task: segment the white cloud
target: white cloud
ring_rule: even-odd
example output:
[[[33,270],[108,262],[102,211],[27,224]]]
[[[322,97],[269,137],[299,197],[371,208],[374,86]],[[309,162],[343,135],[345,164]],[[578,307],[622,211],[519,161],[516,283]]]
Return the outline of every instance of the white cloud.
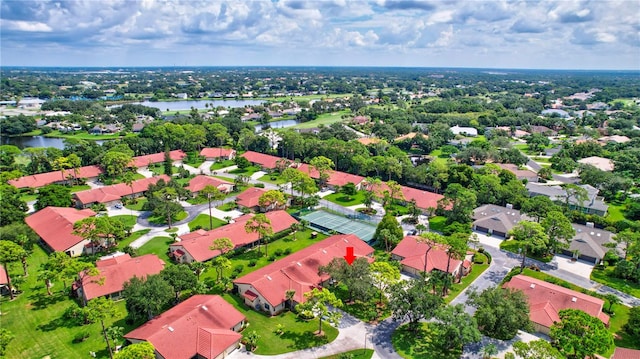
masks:
[[[48,25],[44,23],[39,22],[25,21],[17,21],[5,20],[3,25],[10,29],[19,31],[30,32],[51,32],[52,28]]]

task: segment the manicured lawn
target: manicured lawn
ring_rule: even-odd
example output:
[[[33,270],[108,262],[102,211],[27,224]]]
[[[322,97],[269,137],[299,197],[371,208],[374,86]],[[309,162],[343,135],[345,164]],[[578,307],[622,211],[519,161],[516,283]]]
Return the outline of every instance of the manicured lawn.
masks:
[[[383,306],[377,309],[377,302],[380,297],[380,293],[376,288],[370,300],[366,302],[362,301],[355,297],[352,303],[348,303],[349,298],[348,289],[345,285],[329,286],[330,291],[334,293],[338,299],[342,301],[344,305],[341,309],[359,319],[366,322],[379,321],[383,320],[392,314],[388,307],[388,303],[384,295],[383,297]]]
[[[141,197],[136,199],[136,203],[132,204],[132,203],[125,205],[126,208],[131,210],[142,211],[142,209],[144,205],[147,201],[147,199],[143,197]]]
[[[243,174],[249,176],[250,176],[256,172],[260,171],[260,168],[257,166],[251,166],[241,169],[239,168],[229,171],[229,173],[236,174]]]
[[[199,226],[204,229],[211,229],[220,227],[228,223],[227,222],[214,217],[209,216],[204,214],[199,214],[194,220],[188,223],[190,231],[194,231],[194,227]],[[212,220],[213,228],[209,228],[209,218],[213,219]]]
[[[76,186],[71,186],[71,193],[73,193],[77,192],[91,189],[92,188],[88,185],[74,185]]]
[[[153,237],[150,241],[146,243],[137,250],[139,256],[152,253],[157,255],[161,259],[168,263],[170,260],[167,254],[168,248],[170,244],[175,241],[170,237],[158,236],[160,237]]]
[[[224,212],[230,211],[236,209],[237,205],[233,200],[232,202],[228,202],[217,207],[216,208],[222,211],[226,211]]]
[[[119,215],[117,216],[113,216],[110,218],[115,219],[120,221],[126,226],[133,226],[135,225],[137,220],[137,216],[129,215]]]
[[[45,137],[66,138],[72,138],[84,140],[109,140],[122,138],[127,137],[136,137],[138,134],[131,133],[127,133],[126,136],[120,136],[118,133],[114,134],[108,134],[98,135],[90,134],[85,131],[78,131],[72,134],[62,133],[57,130],[55,130],[43,136]]]
[[[155,224],[168,224],[165,216],[152,216],[148,218],[149,222]],[[186,218],[187,218],[188,214],[186,211],[182,211],[176,215],[172,218],[172,223],[182,220]]]
[[[273,173],[275,174],[267,174],[257,179],[260,181],[278,185],[286,183],[287,181],[279,176],[280,175]]]
[[[314,319],[309,321],[305,321],[300,319],[294,314],[290,312],[285,312],[279,315],[272,317],[256,311],[246,306],[240,298],[225,293],[222,297],[230,303],[246,317],[249,325],[242,333],[246,336],[248,332],[256,331],[260,337],[258,340],[255,354],[264,355],[275,355],[323,345],[335,340],[338,334],[338,330],[324,322],[322,327],[325,335],[321,337],[315,335],[314,333],[318,328],[318,321]],[[281,335],[276,334],[275,329],[277,324],[282,324],[284,327]]]
[[[143,235],[149,233],[151,229],[144,229],[139,231],[133,232],[130,236],[119,242],[117,246],[118,250],[121,250],[127,247],[130,243],[139,238]]]
[[[187,157],[184,158],[183,161],[184,164],[197,168],[198,167],[203,163],[204,163],[205,159],[202,155],[201,157],[197,152],[190,152],[192,153],[187,153]]]
[[[289,128],[298,129],[315,128],[322,124],[327,126],[333,123],[343,121],[342,116],[351,112],[346,110],[344,111],[334,112],[326,114],[320,114],[316,120],[301,123]]]
[[[321,358],[319,359],[341,359],[347,357],[353,359],[369,359],[373,356],[374,350],[370,349],[355,349],[357,350],[353,350],[346,352]]]
[[[27,193],[20,196],[20,199],[26,203],[33,201],[36,201],[38,196],[37,194],[29,194]]]
[[[358,191],[354,196],[348,196],[342,193],[335,193],[325,196],[324,199],[345,207],[361,204],[363,203],[365,198],[364,191]]]
[[[442,232],[444,229],[446,222],[446,217],[442,216],[435,216],[430,218],[429,219],[429,229],[433,231]]]
[[[603,270],[595,268],[591,273],[590,278],[595,281],[606,285],[610,287],[620,291],[631,295],[637,298],[640,298],[640,284],[634,283],[613,276],[615,266],[609,266]]]
[[[437,344],[432,341],[431,337],[435,334],[432,328],[429,327],[428,323],[419,323],[418,327],[416,331],[411,331],[406,324],[398,327],[392,335],[392,342],[394,348],[402,358],[413,359],[417,358],[428,359],[455,359],[460,358],[462,351],[460,350],[444,353],[442,349]]]
[[[512,240],[505,240],[500,243],[500,249],[502,249],[519,255],[519,250],[522,246],[520,241]],[[541,257],[530,254],[532,253],[527,253],[527,258],[531,258],[537,260],[547,263],[551,261],[553,257],[551,256]]]
[[[43,284],[37,280],[40,265],[47,261],[47,254],[39,246],[35,246],[34,251],[28,259],[29,269],[29,275],[19,287],[23,292],[13,301],[9,301],[7,297],[0,299],[2,307],[2,317],[0,327],[5,328],[12,332],[15,338],[8,344],[6,358],[40,359],[48,356],[53,359],[72,358],[87,358],[90,351],[96,352],[98,358],[108,358],[106,346],[101,334],[100,324],[96,323],[80,326],[67,320],[63,316],[64,312],[69,308],[76,305],[72,299],[63,293],[62,282],[56,281],[52,290],[54,295],[48,296]],[[127,325],[124,320],[126,313],[124,301],[116,302],[117,314],[106,320],[105,325],[110,326],[114,323],[118,326],[124,327],[125,334],[136,326]],[[84,342],[73,343],[74,337],[84,331],[88,331],[90,335]],[[17,274],[22,273],[19,265],[10,266],[10,273],[17,278]],[[67,290],[71,283],[67,282]]]
[[[488,260],[483,254],[478,253],[477,255],[484,257],[484,264],[473,264],[471,272],[466,276],[462,278],[460,283],[454,283],[451,287],[448,294],[445,298],[445,302],[449,303],[455,298],[466,288],[489,267]]]
[[[213,171],[228,167],[236,165],[234,164],[236,163],[232,160],[224,160],[222,161],[217,162],[213,163],[210,167],[210,170]]]
[[[387,212],[391,212],[396,216],[400,216],[408,214],[408,209],[406,205],[396,204],[398,203],[393,203],[389,205],[386,207]]]
[[[615,222],[624,220],[625,218],[623,211],[624,209],[624,205],[619,205],[615,203],[609,203],[609,209],[608,207],[607,217]]]

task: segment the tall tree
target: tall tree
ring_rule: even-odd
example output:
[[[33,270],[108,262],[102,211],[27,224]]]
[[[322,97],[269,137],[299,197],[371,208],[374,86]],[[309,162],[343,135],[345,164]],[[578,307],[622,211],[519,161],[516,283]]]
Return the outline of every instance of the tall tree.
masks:
[[[113,358],[113,352],[104,322],[106,319],[110,319],[117,314],[117,310],[113,301],[104,297],[99,297],[88,301],[86,309],[87,309],[88,317],[91,321],[99,321],[101,325],[103,334],[109,353],[110,358]]]
[[[376,261],[370,265],[371,276],[373,283],[379,291],[379,298],[378,302],[383,304],[383,296],[387,291],[390,287],[397,283],[400,279],[400,271],[397,267],[392,265],[388,262],[380,261]]]
[[[25,255],[25,251],[22,247],[17,244],[13,242],[4,240],[0,240],[0,263],[4,268],[6,274],[8,287],[11,300],[15,299],[14,298],[14,292],[11,283],[10,273],[8,265],[9,263],[16,262],[20,261]]]
[[[548,247],[549,240],[549,236],[546,234],[544,229],[539,223],[527,221],[522,221],[515,225],[509,233],[514,239],[520,242],[522,250],[522,256],[521,271],[524,269],[526,257],[528,252],[540,251]]]
[[[447,255],[446,280],[443,286],[442,296],[446,296],[448,294],[448,290],[451,280],[451,275],[449,275],[451,259],[459,260],[464,259],[467,249],[467,243],[468,235],[464,233],[455,233],[450,236],[445,237],[445,242]],[[460,268],[459,275],[461,275],[462,268]]]
[[[561,211],[551,211],[541,223],[549,238],[549,246],[548,248],[551,253],[557,253],[559,249],[565,249],[569,248],[570,242],[576,233],[569,220]]]
[[[285,195],[281,192],[277,190],[268,190],[262,194],[259,198],[259,206],[264,209],[268,211],[270,209],[279,209],[286,205],[286,200]]]
[[[503,340],[509,340],[516,336],[518,330],[524,330],[530,328],[529,317],[529,305],[526,297],[522,291],[508,290],[497,287],[489,288],[480,293],[473,291],[469,296],[468,304],[477,308],[475,315],[480,331],[484,334],[490,337]]]
[[[169,187],[165,187],[155,192],[154,191],[153,196],[156,201],[156,205],[153,210],[153,214],[159,216],[163,216],[167,221],[169,228],[172,228],[172,221],[176,215],[182,211],[182,206],[177,203],[179,196],[177,192],[174,188]]]
[[[273,233],[273,229],[270,220],[263,214],[257,214],[245,223],[245,231],[248,233],[257,233],[259,237],[258,242],[263,241],[265,246],[265,256],[268,256],[267,240],[265,238]]]
[[[113,241],[117,238],[122,238],[124,233],[123,227],[118,225],[111,217],[88,217],[74,223],[73,232],[74,234],[90,241],[92,245],[92,254],[95,254],[96,248],[104,243],[107,248],[111,246],[111,241]]]
[[[17,222],[21,222],[25,218],[25,214],[28,210],[27,204],[22,200],[19,192],[15,187],[4,184],[0,184],[0,203],[3,203],[0,207],[0,226],[5,226]]]
[[[220,282],[224,277],[224,270],[227,269],[231,268],[232,264],[230,260],[224,256],[217,256],[211,261],[211,265],[216,271],[216,282]]]
[[[403,233],[402,228],[399,223],[393,215],[388,211],[377,226],[373,237],[378,245],[384,244],[384,248],[388,253],[392,250],[403,237]]]
[[[4,357],[5,353],[6,353],[6,349],[9,344],[15,337],[12,332],[5,328],[0,328],[0,357]]]
[[[151,343],[147,342],[140,342],[138,343],[132,344],[125,347],[121,350],[115,355],[114,359],[156,359],[155,349]]]
[[[142,279],[135,276],[124,284],[123,296],[126,298],[126,307],[129,314],[133,320],[147,319],[148,320],[152,319],[154,315],[158,314],[173,298],[173,289],[170,284],[165,281],[160,275],[152,275]]]
[[[420,320],[432,318],[436,312],[444,303],[443,299],[438,295],[431,294],[428,290],[425,290],[425,284],[424,279],[412,279],[408,281],[401,281],[391,287],[390,292],[389,308],[392,309],[394,320],[408,321],[410,330],[416,330]]]
[[[168,284],[172,286],[175,294],[175,301],[178,302],[181,292],[185,290],[194,289],[198,280],[194,272],[185,264],[179,264],[175,265],[171,265],[164,268],[160,273],[162,277]]]
[[[322,187],[326,184],[329,177],[329,173],[335,166],[334,161],[326,157],[322,156],[313,157],[309,163],[311,167],[315,169],[319,174],[319,182]]]
[[[344,258],[335,258],[325,266],[320,266],[318,270],[318,274],[327,274],[334,280],[343,284],[347,287],[348,295],[348,301],[352,301],[355,297],[366,302],[371,296],[373,281],[368,261],[365,257],[356,258],[350,266]]]
[[[210,247],[211,250],[217,250],[221,252],[221,255],[225,255],[234,248],[234,245],[230,238],[226,237],[223,237],[215,239]]]
[[[73,203],[70,188],[62,185],[51,184],[40,188],[38,191],[37,199],[34,206],[36,210],[40,210],[49,206],[62,207],[70,207]]]
[[[212,185],[207,185],[200,191],[199,195],[207,199],[208,203],[209,215],[209,230],[213,229],[212,205],[212,201],[216,201],[221,200],[225,198],[225,194],[217,188]]]
[[[599,319],[591,316],[581,310],[571,309],[564,309],[559,312],[560,322],[556,322],[551,328],[549,335],[560,352],[570,359],[580,359],[592,356],[597,353],[604,353],[610,349],[613,345],[613,335],[608,331],[603,322]]]
[[[526,200],[522,205],[522,212],[526,213],[526,214],[535,218],[536,222],[540,222],[540,220],[546,217],[548,213],[555,210],[560,207],[553,203],[549,197],[545,196],[535,196]]]
[[[108,177],[113,178],[122,175],[126,171],[127,167],[131,164],[132,158],[130,154],[113,150],[111,150],[105,153],[100,162],[100,166],[104,169],[105,173]]]
[[[337,325],[341,317],[341,313],[337,311],[331,311],[329,307],[338,308],[342,308],[342,303],[335,295],[327,289],[323,287],[320,291],[318,288],[313,288],[313,290],[304,294],[306,302],[298,305],[296,310],[310,312],[319,319],[319,325],[317,333],[319,335],[323,335],[322,327],[322,323],[325,317],[332,324]]]
[[[527,343],[519,341],[513,344],[513,348],[516,354],[519,358],[526,359],[565,359],[565,356],[561,354],[558,350],[553,347],[552,344],[545,340],[539,339]]]
[[[456,182],[448,186],[443,198],[438,201],[438,209],[444,211],[446,217],[448,222],[470,223],[473,210],[476,206],[477,198],[475,193],[471,190],[465,188]]]
[[[463,346],[470,343],[477,342],[481,339],[481,334],[473,317],[465,312],[464,305],[459,304],[454,306],[444,306],[438,310],[435,314],[436,341],[439,343],[439,347],[446,350],[446,352],[462,349]]]

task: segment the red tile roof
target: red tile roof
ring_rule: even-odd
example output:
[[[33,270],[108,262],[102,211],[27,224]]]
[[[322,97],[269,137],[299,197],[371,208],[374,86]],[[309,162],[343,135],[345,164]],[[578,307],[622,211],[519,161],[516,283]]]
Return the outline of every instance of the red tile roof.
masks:
[[[639,359],[640,357],[640,350],[616,347],[613,355],[610,359]]]
[[[405,186],[400,187],[404,201],[409,202],[413,199],[415,199],[417,207],[423,209],[433,208],[437,208],[438,201],[445,196],[439,194],[427,191]],[[379,196],[383,196],[384,191],[390,191],[390,190],[387,184],[383,182],[374,189]],[[399,199],[401,198],[398,194],[395,198]]]
[[[267,191],[267,190],[260,188],[256,187],[252,187],[247,189],[241,193],[236,197],[236,203],[241,206],[249,208],[259,206],[259,199],[261,195]]]
[[[233,184],[230,182],[216,178],[203,175],[198,175],[190,180],[189,184],[186,188],[192,192],[196,193],[201,191],[205,186],[210,185],[222,191],[226,191],[228,186]]]
[[[559,321],[559,311],[565,309],[576,309],[581,310],[592,316],[600,319],[607,325],[609,321],[609,317],[602,310],[604,302],[603,300],[550,283],[523,275],[516,275],[508,282],[503,285],[504,288],[510,288],[520,290],[527,296],[530,307],[530,320],[545,327],[551,327],[553,323]]]
[[[53,207],[47,207],[27,217],[24,221],[55,251],[59,251],[63,252],[84,240],[82,237],[72,234],[74,222],[96,215],[95,212],[89,209],[78,210],[73,208]]]
[[[222,157],[229,158],[234,152],[235,154],[235,150],[231,149],[221,148],[205,148],[201,150],[200,155],[205,157],[206,158],[218,158]]]
[[[164,152],[157,153],[148,155],[133,157],[133,166],[138,167],[145,167],[150,164],[160,163],[164,161]],[[181,150],[170,151],[170,157],[172,161],[178,161],[182,159],[188,155]]]
[[[105,203],[121,199],[122,197],[133,194],[131,192],[138,194],[147,191],[150,184],[155,184],[162,178],[166,183],[172,179],[166,175],[161,175],[153,177],[141,179],[132,182],[132,186],[123,183],[77,192],[72,196],[79,202],[84,205],[94,203]]]
[[[154,254],[149,254],[133,258],[128,254],[124,254],[113,258],[97,261],[96,266],[101,274],[94,276],[83,276],[83,273],[78,274],[81,278],[81,286],[83,290],[85,300],[90,300],[99,297],[122,291],[124,283],[129,280],[134,276],[141,278],[149,275],[158,274],[164,267],[165,263]]]
[[[419,271],[424,271],[425,259],[425,252],[430,248],[429,244],[417,241],[421,237],[415,236],[407,236],[393,249],[392,254],[402,257],[401,264]],[[435,269],[445,272],[447,271],[448,255],[444,249],[434,246],[427,255],[427,273]],[[449,273],[453,273],[462,261],[452,258],[449,264]]]
[[[276,162],[281,159],[280,157],[264,154],[252,151],[248,151],[241,155],[241,156],[245,158],[252,163],[261,165],[262,167],[271,169],[276,168]]]
[[[308,292],[328,279],[327,275],[318,276],[318,268],[327,264],[335,258],[343,257],[346,253],[346,247],[353,247],[355,256],[360,257],[370,256],[375,250],[353,234],[347,235],[334,235],[286,257],[235,280],[234,283],[241,284],[250,284],[254,290],[275,307],[286,301],[285,292],[290,289],[295,289],[294,301],[301,303],[305,302],[304,293]]]
[[[13,180],[7,182],[17,188],[37,188],[54,183],[66,181],[68,177],[87,178],[92,178],[97,177],[104,172],[100,167],[93,165],[95,166],[86,166],[78,168],[78,173],[76,174],[73,169],[64,170],[64,176],[61,171],[56,171],[26,176]]]
[[[361,176],[351,174],[344,172],[332,170],[328,172],[329,176],[327,183],[333,186],[342,186],[348,183],[358,184],[364,180],[365,178]],[[304,163],[300,163],[297,167],[299,171],[306,173],[312,178],[317,179],[320,177],[319,172],[309,165]]]
[[[162,357],[174,359],[189,359],[199,354],[207,358],[214,358],[221,354],[227,347],[240,340],[241,335],[231,330],[238,324],[247,319],[230,304],[217,295],[195,295],[125,335],[124,338],[143,340],[150,342]]]
[[[258,233],[247,233],[245,229],[245,223],[251,219],[254,215],[250,214],[235,219],[235,223],[229,224],[209,231],[199,230],[180,236],[180,242],[173,243],[169,246],[174,250],[181,249],[189,254],[197,261],[205,261],[220,255],[220,251],[209,249],[215,239],[226,237],[230,239],[236,248],[253,243],[259,239]],[[289,228],[294,223],[298,222],[285,211],[279,211],[272,211],[265,214],[270,221],[274,234]]]
[[[0,264],[0,285],[7,285],[8,283],[7,273],[6,272],[3,265],[2,267]]]

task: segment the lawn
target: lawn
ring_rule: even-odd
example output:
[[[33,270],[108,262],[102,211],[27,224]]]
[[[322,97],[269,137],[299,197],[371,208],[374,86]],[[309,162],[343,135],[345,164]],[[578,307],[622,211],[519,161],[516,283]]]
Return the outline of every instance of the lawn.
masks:
[[[514,240],[505,240],[500,243],[500,249],[502,249],[516,254],[520,254],[519,250],[522,246],[520,241]],[[550,262],[553,258],[552,256],[548,256],[542,257],[534,255],[530,253],[527,253],[527,258],[534,259],[546,263]]]
[[[216,208],[222,211],[226,211],[224,212],[230,211],[236,209],[237,205],[234,201],[230,201],[232,202],[228,202],[217,207]]]
[[[203,163],[204,163],[205,159],[202,155],[201,157],[197,152],[189,152],[191,153],[187,153],[187,157],[183,159],[183,163],[190,166],[197,168],[198,167]]]
[[[349,298],[348,289],[345,285],[340,284],[338,285],[329,287],[330,291],[334,293],[338,299],[339,299],[343,302],[343,306],[341,309],[355,317],[363,321],[368,322],[379,321],[383,320],[391,315],[391,311],[388,307],[388,302],[383,295],[383,305],[378,308],[377,303],[380,297],[380,291],[374,288],[374,293],[369,301],[365,302],[358,299],[359,298],[354,298],[353,302],[348,303]]]
[[[426,359],[455,359],[460,358],[462,351],[460,350],[443,353],[443,349],[431,340],[431,336],[435,334],[432,328],[429,327],[428,323],[419,323],[419,328],[415,331],[411,331],[406,324],[397,328],[392,335],[392,339],[393,347],[401,357],[409,359],[419,358]]]
[[[219,161],[214,163],[210,166],[210,170],[213,171],[228,167],[236,165],[234,164],[236,163],[232,160],[222,160],[224,161]]]
[[[169,237],[159,236],[157,237],[153,237],[150,241],[146,243],[137,250],[138,255],[155,254],[161,259],[168,263],[171,262],[167,254],[169,245],[174,242],[173,238]]]
[[[335,193],[325,196],[324,199],[342,206],[347,207],[364,203],[365,196],[364,191],[358,191],[354,196],[348,196],[342,193]]]
[[[484,254],[479,253],[476,255],[484,257],[484,264],[473,264],[471,272],[466,276],[462,278],[460,283],[454,283],[451,287],[448,294],[444,301],[448,304],[462,292],[466,288],[489,267],[488,260]]]
[[[245,168],[242,168],[244,169],[239,168],[229,171],[229,173],[236,174],[242,174],[248,176],[250,176],[257,172],[261,170],[260,167],[256,166],[249,166]]]
[[[435,216],[430,218],[429,219],[429,230],[434,231],[441,232],[444,230],[446,223],[446,217],[442,216]]]
[[[70,191],[71,189],[71,193],[73,193],[77,192],[91,189],[92,188],[88,185],[74,185],[76,186],[71,186]]]
[[[289,128],[296,129],[301,129],[314,128],[320,126],[318,125],[323,125],[327,126],[333,123],[342,121],[343,120],[342,116],[351,113],[347,110],[343,110],[345,111],[334,112],[326,114],[322,114],[318,116],[315,120],[302,123],[296,125]]]
[[[166,216],[162,215],[164,216],[152,216],[148,218],[149,222],[157,225],[168,224],[167,221]],[[172,217],[172,223],[183,220],[184,219],[188,217],[188,213],[185,211],[181,211],[181,212]]]
[[[38,196],[37,194],[33,194],[25,193],[20,196],[20,199],[26,203],[33,201],[36,201]]]
[[[188,223],[190,231],[194,231],[196,226],[200,226],[201,228],[206,230],[220,227],[228,223],[227,222],[214,217],[204,214],[199,214],[194,220]],[[209,228],[210,223],[209,222],[210,218],[212,219],[213,228]]]
[[[614,202],[610,203],[609,202],[609,206],[607,214],[607,218],[610,219],[615,222],[621,221],[625,219],[624,212],[623,213],[624,207],[624,205],[619,205]]]
[[[320,358],[321,359],[341,359],[345,358],[356,359],[369,359],[373,356],[374,350],[370,349],[358,349],[345,352],[338,354]]]
[[[126,226],[133,226],[136,224],[137,220],[137,216],[129,215],[120,215],[116,216],[109,217],[120,221]]]
[[[151,229],[144,229],[139,231],[133,232],[130,236],[126,238],[121,241],[119,241],[117,246],[118,250],[122,250],[131,244],[133,241],[150,232]]]
[[[290,312],[284,312],[276,316],[272,317],[254,310],[245,305],[241,299],[235,296],[226,293],[222,297],[230,303],[246,317],[249,325],[243,332],[244,335],[255,330],[259,335],[255,354],[264,355],[275,355],[323,345],[335,340],[338,334],[338,330],[323,322],[323,329],[325,336],[320,337],[313,334],[318,328],[318,321],[314,319],[309,321],[302,320]],[[275,329],[277,324],[281,324],[284,326],[282,335],[276,334]]]
[[[125,206],[125,208],[132,210],[141,211],[144,205],[147,201],[147,199],[143,197],[139,197],[141,198],[137,198],[135,203],[130,203],[131,199]]]
[[[610,266],[604,269],[598,269],[597,265],[591,273],[590,279],[603,284],[620,291],[631,295],[637,298],[640,298],[640,284],[630,282],[613,276],[615,266]]]
[[[4,297],[0,300],[2,307],[2,321],[0,326],[12,332],[15,337],[7,346],[6,358],[27,358],[40,359],[46,357],[54,359],[73,358],[86,358],[91,350],[96,352],[98,358],[108,358],[106,346],[102,337],[99,323],[82,326],[77,326],[64,318],[63,314],[68,308],[76,305],[73,300],[62,292],[62,282],[56,281],[52,289],[54,294],[48,297],[44,286],[37,278],[40,265],[47,261],[47,255],[41,247],[35,246],[34,251],[28,259],[29,269],[29,275],[19,287],[23,292],[13,302]],[[105,325],[110,326],[114,323],[124,328],[125,333],[131,330],[136,326],[127,325],[124,320],[126,313],[124,301],[116,302],[117,314],[106,321]],[[74,337],[83,331],[87,331],[91,334],[84,342],[73,343]],[[20,265],[10,266],[10,274],[16,275],[21,272]]]
[[[260,181],[278,185],[283,184],[288,182],[283,178],[281,178],[278,174],[275,173],[271,174],[267,174],[257,179]]]
[[[85,131],[78,131],[74,133],[62,133],[57,130],[56,130],[44,135],[44,137],[63,138],[73,138],[83,140],[110,140],[123,138],[128,137],[136,137],[138,134],[130,133],[126,133],[126,136],[122,136],[118,133],[112,134],[106,134],[98,135],[90,134]]]

